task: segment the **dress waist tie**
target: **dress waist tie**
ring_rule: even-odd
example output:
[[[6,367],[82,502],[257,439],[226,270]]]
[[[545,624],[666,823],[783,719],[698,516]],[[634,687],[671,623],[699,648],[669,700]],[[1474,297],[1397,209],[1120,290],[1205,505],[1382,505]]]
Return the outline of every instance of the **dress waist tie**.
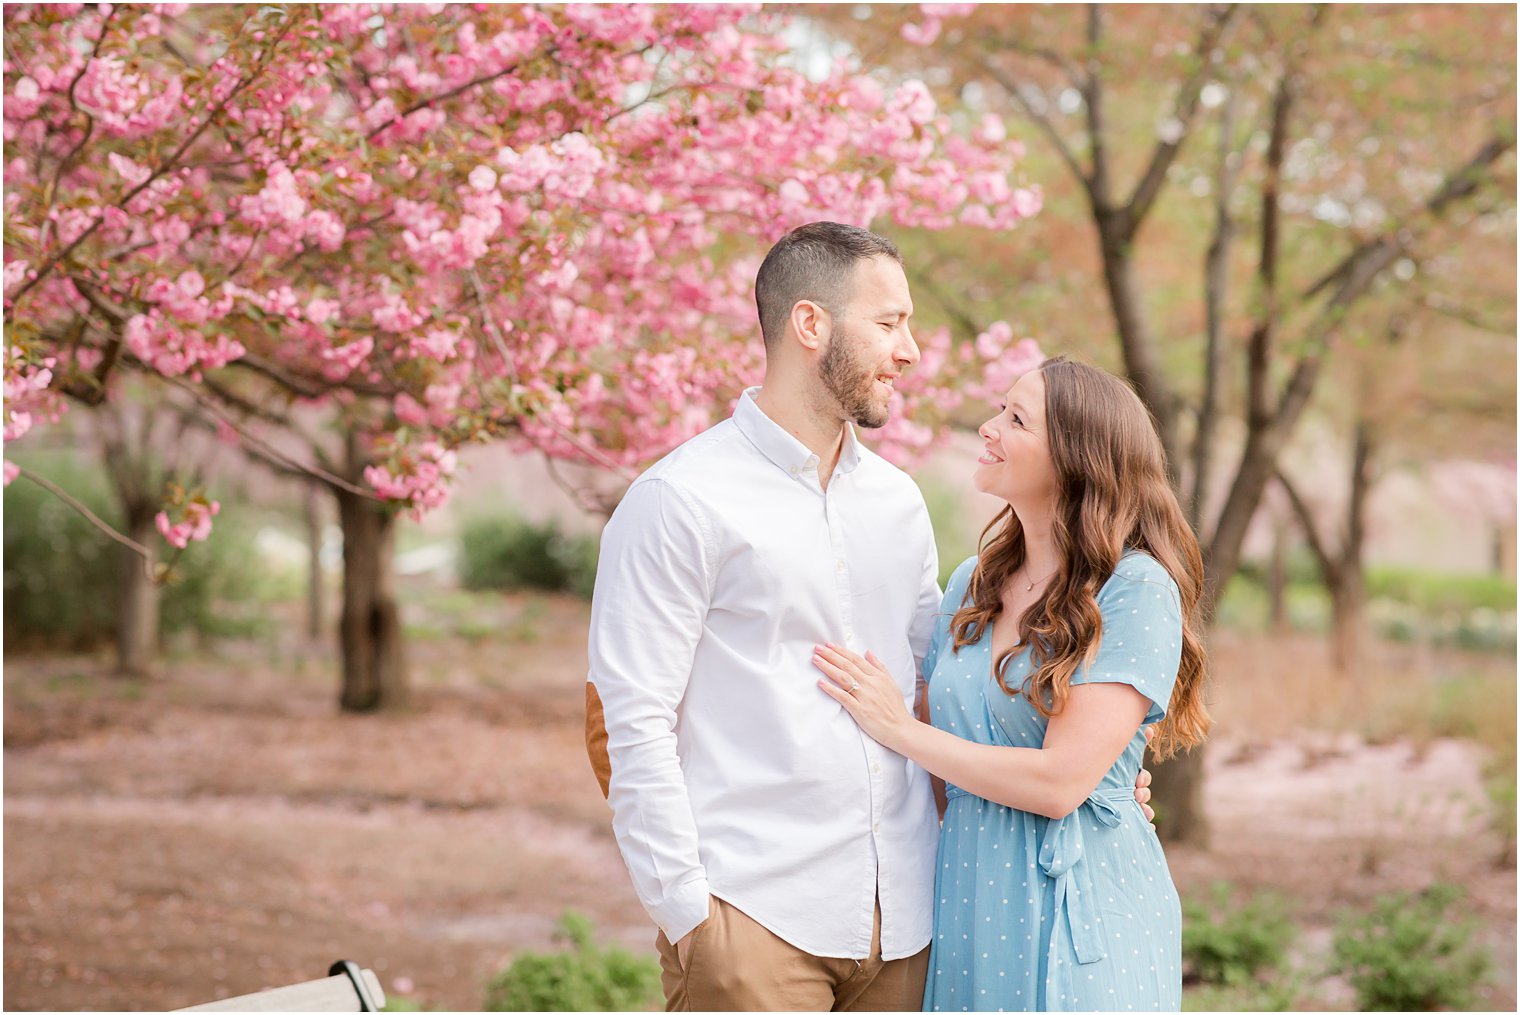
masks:
[[[1054,909],[1052,931],[1047,959],[1046,1011],[1065,1011],[1076,999],[1075,983],[1076,969],[1063,957],[1068,953],[1064,945],[1068,940],[1078,965],[1094,964],[1107,958],[1103,925],[1092,877],[1091,863],[1084,862],[1082,819],[1083,810],[1105,827],[1117,827],[1123,820],[1120,807],[1134,802],[1133,790],[1102,790],[1089,797],[1074,811],[1063,818],[1049,822],[1040,840],[1039,864],[1044,874],[1053,881]]]

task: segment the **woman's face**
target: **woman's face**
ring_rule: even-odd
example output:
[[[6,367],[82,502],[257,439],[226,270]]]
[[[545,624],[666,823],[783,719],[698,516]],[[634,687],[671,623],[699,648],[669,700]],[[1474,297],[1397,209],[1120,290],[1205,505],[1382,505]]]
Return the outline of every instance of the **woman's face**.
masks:
[[[1000,412],[977,430],[985,442],[972,481],[978,490],[1001,498],[1017,509],[1042,509],[1054,506],[1056,491],[1056,477],[1050,454],[1045,415],[1045,386],[1041,370],[1023,375],[1010,389]]]

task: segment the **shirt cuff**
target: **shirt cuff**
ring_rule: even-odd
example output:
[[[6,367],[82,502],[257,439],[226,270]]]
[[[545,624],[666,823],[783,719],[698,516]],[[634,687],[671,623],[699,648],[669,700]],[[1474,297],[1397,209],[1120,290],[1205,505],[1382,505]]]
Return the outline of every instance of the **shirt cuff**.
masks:
[[[710,894],[708,881],[704,878],[684,885],[670,893],[664,903],[650,913],[672,946],[683,938],[708,917],[710,910]]]

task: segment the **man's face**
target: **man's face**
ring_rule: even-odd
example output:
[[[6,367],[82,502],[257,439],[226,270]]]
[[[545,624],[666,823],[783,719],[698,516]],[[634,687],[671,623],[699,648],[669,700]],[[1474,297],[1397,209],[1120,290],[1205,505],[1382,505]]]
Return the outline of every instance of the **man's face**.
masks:
[[[879,256],[857,263],[843,304],[833,316],[829,342],[819,363],[819,376],[826,390],[838,402],[842,417],[866,428],[880,428],[888,422],[894,386],[903,369],[919,361],[919,351],[908,325],[913,309],[905,275],[900,265],[890,258]]]

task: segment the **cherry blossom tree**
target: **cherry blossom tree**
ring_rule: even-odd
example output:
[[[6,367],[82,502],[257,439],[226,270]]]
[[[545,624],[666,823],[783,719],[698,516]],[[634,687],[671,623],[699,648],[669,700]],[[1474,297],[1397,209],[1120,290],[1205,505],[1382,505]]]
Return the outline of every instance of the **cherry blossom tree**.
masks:
[[[321,484],[335,495],[345,539],[342,706],[363,711],[402,699],[406,672],[389,562],[397,511],[420,514],[444,503],[461,444],[491,439],[628,474],[721,416],[762,365],[749,290],[760,255],[786,229],[820,217],[886,228],[1008,230],[1040,208],[1041,193],[1016,178],[1020,149],[996,122],[954,125],[918,80],[887,88],[846,66],[801,69],[788,62],[783,16],[742,6],[9,5],[5,12],[5,442],[58,417],[69,400],[94,406],[113,398],[125,373],[157,383],[164,401],[271,467]],[[899,460],[931,447],[962,396],[978,393],[985,361],[1016,360],[1013,331],[1002,325],[954,349],[947,330],[923,337],[924,359],[878,445]],[[166,506],[158,530],[177,545],[206,536],[218,506],[193,492]]]

